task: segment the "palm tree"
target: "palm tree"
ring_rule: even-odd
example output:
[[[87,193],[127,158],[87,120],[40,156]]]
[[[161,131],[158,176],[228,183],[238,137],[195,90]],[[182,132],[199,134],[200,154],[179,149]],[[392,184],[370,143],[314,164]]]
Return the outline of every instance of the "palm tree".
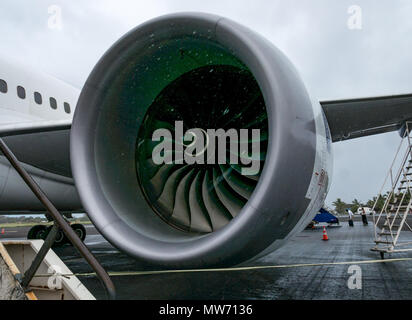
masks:
[[[358,209],[358,208],[363,206],[362,203],[361,203],[356,199],[355,198],[352,202],[351,207],[352,212],[356,212]]]
[[[366,206],[372,209],[376,201],[377,197],[373,197],[373,199],[369,200],[366,202]]]
[[[376,212],[380,212],[382,210],[388,196],[389,196],[390,192],[387,193],[383,195],[379,195],[379,197],[376,204],[375,209]],[[374,197],[374,198],[376,202],[376,197]]]
[[[341,198],[338,198],[337,200],[332,203],[336,209],[334,210],[340,214],[344,214],[345,213],[345,209],[348,208],[348,204],[344,203]]]

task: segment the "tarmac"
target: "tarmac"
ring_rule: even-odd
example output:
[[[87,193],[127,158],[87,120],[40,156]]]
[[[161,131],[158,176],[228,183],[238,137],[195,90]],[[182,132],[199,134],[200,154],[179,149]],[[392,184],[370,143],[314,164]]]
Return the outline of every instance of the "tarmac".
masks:
[[[412,299],[412,260],[381,263],[359,264],[361,275],[361,289],[350,289],[348,285],[351,281],[350,264],[311,266],[295,266],[282,268],[235,271],[188,273],[177,273],[150,275],[132,275],[112,277],[117,290],[118,299],[161,299],[191,300],[204,299],[221,300],[225,299],[316,300],[371,300]],[[322,228],[311,230],[305,230],[290,240],[285,246],[273,253],[245,266],[313,264],[374,260],[380,261],[379,253],[370,251],[373,245],[373,224],[364,227],[356,218],[355,227],[350,228],[346,221],[341,221],[341,226],[327,228],[329,241],[322,241]],[[143,265],[112,247],[90,224],[87,228],[88,234],[85,242],[105,268],[111,272],[142,271],[147,270]],[[92,271],[72,246],[53,249],[74,273],[86,273]],[[100,282],[95,276],[81,276],[80,279],[97,299],[107,297]],[[28,228],[7,228],[0,239],[24,239]],[[384,258],[412,258],[412,252],[387,255]],[[412,239],[412,232],[403,235]]]

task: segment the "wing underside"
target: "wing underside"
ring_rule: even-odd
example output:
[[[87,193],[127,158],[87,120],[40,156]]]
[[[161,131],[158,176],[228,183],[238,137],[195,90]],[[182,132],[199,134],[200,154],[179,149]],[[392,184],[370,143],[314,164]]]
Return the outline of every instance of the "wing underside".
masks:
[[[405,122],[412,120],[412,94],[388,96],[356,99],[328,101],[320,102],[326,116],[331,131],[332,141],[334,142],[393,131],[401,129]]]
[[[70,151],[70,136],[71,120],[43,120],[39,121],[24,121],[19,123],[9,124],[4,124],[0,125],[0,136],[4,139],[8,146],[20,161],[26,164],[48,172],[56,174],[60,176],[71,178]]]

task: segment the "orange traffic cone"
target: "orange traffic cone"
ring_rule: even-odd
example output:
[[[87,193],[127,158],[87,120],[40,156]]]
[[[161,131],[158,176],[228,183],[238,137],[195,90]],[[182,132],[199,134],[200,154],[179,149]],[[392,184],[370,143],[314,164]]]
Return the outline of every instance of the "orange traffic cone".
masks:
[[[324,228],[323,226],[323,236],[322,240],[326,241],[329,240],[326,230],[325,226]]]

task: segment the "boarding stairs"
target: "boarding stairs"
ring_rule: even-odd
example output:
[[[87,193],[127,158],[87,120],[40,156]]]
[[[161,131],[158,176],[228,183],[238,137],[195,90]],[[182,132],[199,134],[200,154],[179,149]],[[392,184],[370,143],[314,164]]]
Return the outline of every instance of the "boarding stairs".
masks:
[[[383,259],[385,253],[390,253],[412,251],[412,243],[411,238],[407,233],[412,231],[411,225],[412,217],[412,149],[411,138],[412,122],[407,122],[404,128],[403,139],[402,139],[384,183],[378,195],[372,210],[373,214],[374,227],[375,245],[371,250],[379,252]],[[382,208],[379,207],[383,199],[384,201]],[[390,190],[385,194],[383,194],[384,190]]]

